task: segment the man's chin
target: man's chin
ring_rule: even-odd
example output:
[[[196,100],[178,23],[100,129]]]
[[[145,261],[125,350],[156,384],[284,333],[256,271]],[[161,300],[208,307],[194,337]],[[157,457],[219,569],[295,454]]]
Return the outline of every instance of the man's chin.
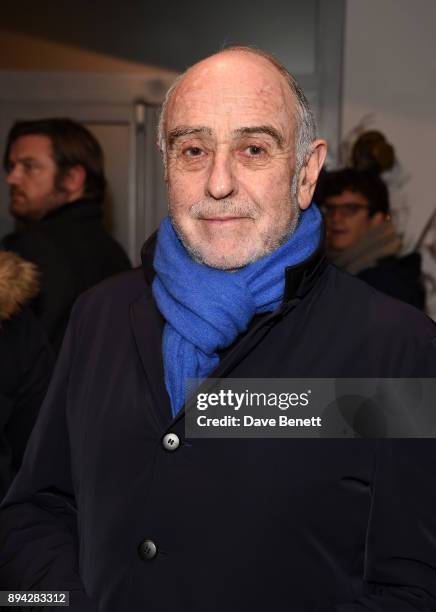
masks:
[[[208,266],[215,269],[228,271],[242,268],[259,259],[266,253],[259,249],[254,249],[252,244],[249,248],[243,248],[240,241],[239,243],[222,245],[211,243],[207,245],[191,244],[185,244],[190,256],[197,262]]]
[[[331,241],[329,244],[328,248],[333,251],[337,251],[337,252],[346,250],[347,249],[351,246],[351,243],[339,241]]]
[[[11,201],[9,207],[9,211],[11,215],[18,219],[21,219],[25,217],[26,213],[26,206],[25,206],[23,201]]]
[[[12,216],[18,221],[23,222],[31,222],[38,221],[44,217],[43,212],[38,210],[29,209],[28,207],[17,207],[19,206],[14,207],[10,206],[9,211]]]
[[[206,232],[192,231],[192,228],[183,228],[172,219],[173,226],[179,238],[192,259],[197,262],[219,270],[235,270],[246,266],[262,258],[278,248],[289,236],[289,229],[278,236],[269,236],[268,240],[257,232],[247,230],[243,231],[238,227],[238,231],[231,230],[225,226],[212,232]]]

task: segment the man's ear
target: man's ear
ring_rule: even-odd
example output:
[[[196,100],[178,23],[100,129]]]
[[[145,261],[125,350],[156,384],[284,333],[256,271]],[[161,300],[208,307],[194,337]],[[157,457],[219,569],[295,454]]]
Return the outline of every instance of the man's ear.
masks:
[[[86,180],[86,171],[81,165],[77,165],[70,168],[65,174],[62,181],[62,186],[65,191],[68,195],[68,201],[73,201],[83,196],[85,182]]]
[[[312,199],[319,173],[325,160],[327,153],[327,144],[325,140],[317,139],[312,142],[310,154],[300,171],[298,179],[298,185],[297,198],[299,206],[303,210],[309,207]]]

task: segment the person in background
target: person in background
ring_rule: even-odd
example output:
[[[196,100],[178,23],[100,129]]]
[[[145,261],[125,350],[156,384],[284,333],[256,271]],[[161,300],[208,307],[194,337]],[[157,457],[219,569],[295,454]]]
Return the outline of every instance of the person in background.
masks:
[[[72,306],[78,295],[107,277],[130,268],[130,262],[122,247],[111,237],[102,224],[102,206],[106,184],[102,149],[92,134],[80,124],[68,119],[41,119],[41,120],[17,122],[10,131],[4,156],[4,166],[10,191],[10,212],[19,222],[17,230],[3,239],[3,247],[36,264],[40,274],[41,291],[31,306],[47,333],[56,351],[59,350]]]
[[[45,334],[30,310],[24,304],[38,293],[37,271],[34,265],[23,260],[13,253],[0,251],[0,500],[2,499],[21,464],[28,438],[38,415],[40,406],[45,396],[53,368],[54,356]]]
[[[425,291],[421,276],[421,256],[415,252],[401,257],[402,242],[390,219],[390,209],[388,189],[383,181],[376,172],[359,170],[354,168],[345,168],[340,170],[323,172],[315,193],[314,200],[319,203],[324,214],[327,233],[327,245],[329,258],[335,265],[357,276],[379,290],[422,309],[425,305]]]

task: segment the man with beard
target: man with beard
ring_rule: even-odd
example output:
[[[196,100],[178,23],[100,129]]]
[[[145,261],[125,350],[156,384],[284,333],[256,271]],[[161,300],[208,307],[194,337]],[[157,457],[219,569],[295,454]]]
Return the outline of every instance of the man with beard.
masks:
[[[303,611],[425,611],[436,607],[435,450],[432,440],[240,439],[187,439],[185,393],[188,378],[404,377],[435,376],[435,327],[423,314],[374,291],[360,281],[328,265],[323,254],[321,216],[311,199],[326,152],[326,142],[317,138],[308,102],[292,77],[273,57],[249,48],[229,48],[191,67],[171,88],[162,111],[159,140],[166,168],[170,215],[143,248],[143,270],[132,271],[97,288],[79,300],[74,309],[58,368],[22,467],[1,512],[0,561],[2,588],[70,590],[70,609],[109,612],[149,610],[194,612]]]
[[[40,276],[41,292],[32,304],[33,311],[40,320],[54,348],[59,350],[73,303],[79,294],[111,275],[129,268],[130,263],[123,249],[105,230],[102,223],[102,206],[106,183],[104,172],[102,149],[92,134],[83,126],[69,119],[44,119],[40,120],[17,122],[9,133],[4,159],[7,182],[10,188],[10,212],[18,221],[18,230],[4,238],[3,245],[6,250],[13,251],[37,265]]]

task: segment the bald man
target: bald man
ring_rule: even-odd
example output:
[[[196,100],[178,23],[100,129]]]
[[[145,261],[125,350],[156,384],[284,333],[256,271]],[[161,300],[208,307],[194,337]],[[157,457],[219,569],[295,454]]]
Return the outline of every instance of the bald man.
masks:
[[[186,438],[185,423],[192,406],[185,399],[188,379],[267,378],[415,377],[436,375],[436,328],[424,315],[379,293],[328,264],[323,253],[321,215],[311,199],[326,152],[326,141],[317,138],[310,106],[296,82],[273,57],[249,48],[229,48],[191,67],[171,88],[163,105],[159,135],[169,194],[169,215],[143,249],[143,267],[109,281],[83,296],[75,306],[55,376],[21,469],[1,511],[0,568],[3,589],[68,590],[73,611],[284,612],[410,612],[436,609],[435,446],[432,440]]]

